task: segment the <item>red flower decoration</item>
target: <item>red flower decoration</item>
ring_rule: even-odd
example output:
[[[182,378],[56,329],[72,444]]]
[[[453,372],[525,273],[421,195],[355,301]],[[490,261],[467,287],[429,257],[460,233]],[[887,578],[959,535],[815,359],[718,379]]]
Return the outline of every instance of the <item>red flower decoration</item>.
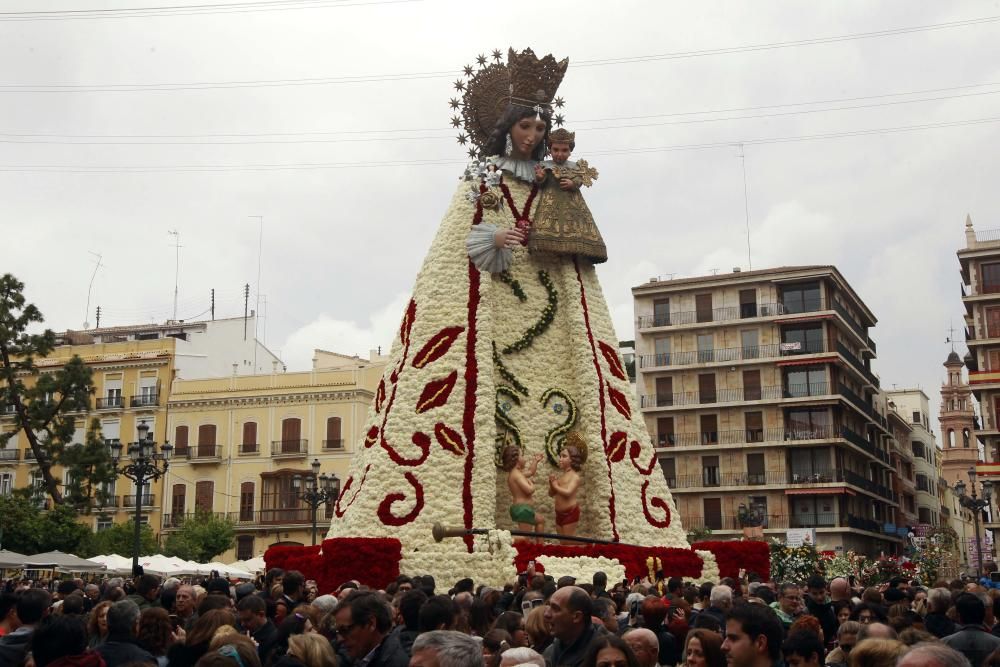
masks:
[[[380,431],[379,427],[377,425],[373,425],[368,431],[364,443],[366,448],[368,448],[375,444],[378,440]]]
[[[625,569],[627,578],[648,576],[647,558],[652,557],[659,559],[666,577],[676,576],[692,578],[702,577],[703,561],[693,550],[664,547],[647,547],[617,544],[573,545],[551,545],[517,542],[514,545],[518,553],[515,559],[515,566],[519,572],[525,570],[529,560],[538,560],[539,556],[566,557],[601,557],[618,560]]]
[[[448,376],[428,382],[421,393],[416,405],[416,413],[421,414],[431,409],[442,406],[446,403],[457,380],[457,371],[453,371]]]
[[[631,410],[627,399],[625,395],[611,386],[608,382],[607,387],[610,403],[627,419],[631,420]]]
[[[770,551],[767,543],[762,541],[705,541],[692,544],[691,548],[697,550],[706,550],[712,552],[716,559],[721,577],[738,577],[740,569],[744,569],[748,572],[755,572],[768,580],[770,569]]]
[[[393,514],[391,510],[393,504],[406,498],[405,493],[392,493],[387,495],[380,504],[378,510],[378,515],[383,524],[389,526],[402,526],[414,521],[424,507],[424,493],[423,488],[412,472],[406,472],[404,476],[413,488],[415,493],[414,507],[406,514],[400,517]]]
[[[613,347],[602,341],[597,341],[598,346],[612,374],[619,379],[627,381],[628,377],[622,366],[618,353]]]
[[[408,346],[412,329],[416,314],[416,302],[412,298],[404,314],[400,329],[400,341],[404,346]]]
[[[457,326],[444,328],[432,337],[421,349],[415,356],[412,363],[413,367],[418,368],[422,368],[443,356],[450,349],[456,338],[466,329]]]
[[[452,453],[460,456],[465,453],[465,446],[461,436],[458,432],[442,423],[436,423],[434,430],[436,439],[443,448]]]
[[[636,460],[641,454],[641,446],[637,441],[633,440],[630,444],[629,455],[631,462],[638,472],[643,476],[648,476],[652,473],[657,461],[655,451],[651,453],[651,457],[648,466],[644,468],[639,465]]]
[[[607,451],[606,453],[610,461],[616,463],[621,461],[625,457],[627,438],[627,433],[620,431],[616,431],[610,436]]]
[[[657,528],[665,528],[670,525],[671,517],[671,513],[668,505],[666,501],[658,497],[654,496],[651,500],[647,500],[647,491],[649,484],[649,480],[645,480],[641,488],[641,495],[643,511],[647,522]],[[665,518],[659,520],[653,516],[648,506],[650,505],[665,512]]]
[[[380,413],[384,404],[386,396],[385,381],[384,376],[380,381],[376,391],[375,404],[375,409],[376,413]]]
[[[411,438],[412,443],[417,446],[420,451],[420,455],[414,459],[409,459],[399,454],[383,435],[381,439],[381,445],[389,455],[390,459],[399,466],[412,467],[418,466],[425,462],[429,455],[430,449],[430,437],[421,432],[415,432]]]
[[[342,507],[342,503],[353,483],[355,477],[352,476],[347,479],[335,504],[335,513],[338,518],[342,518],[348,509],[354,502],[357,498],[365,482],[369,470],[372,464],[368,464],[365,469],[356,491],[346,505]]]

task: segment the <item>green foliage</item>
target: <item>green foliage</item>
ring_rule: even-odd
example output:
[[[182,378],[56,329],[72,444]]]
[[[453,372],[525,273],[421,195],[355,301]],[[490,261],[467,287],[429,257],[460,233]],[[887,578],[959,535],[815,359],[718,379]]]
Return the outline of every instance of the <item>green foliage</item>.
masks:
[[[3,548],[26,554],[33,554],[57,549],[69,553],[76,553],[90,534],[90,529],[78,521],[77,513],[71,508],[65,505],[57,506],[51,511],[44,512],[38,507],[37,502],[23,492],[0,497],[0,517],[3,517]]]
[[[94,391],[91,371],[77,355],[62,368],[41,374],[34,360],[50,355],[56,344],[55,333],[48,329],[39,334],[28,333],[30,328],[44,320],[40,310],[24,299],[24,285],[10,274],[0,275],[0,407],[12,406],[14,429],[0,433],[0,445],[4,445],[18,433],[23,433],[35,456],[42,474],[44,490],[57,506],[67,502],[78,510],[88,511],[100,483],[114,478],[114,470],[99,433],[99,421],[92,421],[85,444],[72,444],[79,414],[90,411],[90,398]],[[64,492],[52,472],[53,467],[63,467],[72,483]],[[36,381],[30,386],[24,382],[29,377]]]
[[[705,527],[691,527],[687,532],[688,544],[707,540],[712,534],[712,529]]]
[[[179,530],[169,535],[164,544],[163,553],[168,556],[173,556],[202,563],[210,562],[218,555],[233,547],[235,542],[235,522],[206,511],[198,511],[195,517],[186,519]]]
[[[108,554],[116,554],[129,557],[133,554],[134,544],[134,520],[115,524],[109,528],[95,533],[91,533],[81,546],[79,556],[86,557]],[[156,538],[149,524],[141,524],[140,529],[140,555],[147,555],[157,553],[158,547]]]
[[[780,541],[774,540],[770,543],[771,555],[771,576],[774,581],[804,583],[809,577],[815,573],[823,574],[824,570],[820,555],[813,543],[807,543],[800,547],[789,547]]]

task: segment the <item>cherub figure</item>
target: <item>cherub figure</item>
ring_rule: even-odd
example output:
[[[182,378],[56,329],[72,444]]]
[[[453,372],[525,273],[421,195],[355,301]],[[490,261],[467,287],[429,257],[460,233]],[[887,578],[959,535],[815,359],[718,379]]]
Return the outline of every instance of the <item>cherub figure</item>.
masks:
[[[580,509],[577,495],[583,482],[579,474],[586,460],[587,454],[586,446],[579,435],[574,431],[568,434],[559,455],[558,464],[562,473],[549,475],[549,494],[554,500],[556,530],[561,535],[572,536],[576,534],[576,529],[580,519]],[[563,543],[572,544],[571,540]]]
[[[536,515],[532,502],[535,487],[533,479],[537,471],[538,465],[542,458],[542,454],[536,454],[529,464],[525,459],[519,447],[515,445],[509,445],[503,449],[501,467],[508,473],[507,484],[512,496],[512,503],[510,509],[511,519],[518,525],[521,530],[538,532],[543,532],[544,526],[544,517]]]

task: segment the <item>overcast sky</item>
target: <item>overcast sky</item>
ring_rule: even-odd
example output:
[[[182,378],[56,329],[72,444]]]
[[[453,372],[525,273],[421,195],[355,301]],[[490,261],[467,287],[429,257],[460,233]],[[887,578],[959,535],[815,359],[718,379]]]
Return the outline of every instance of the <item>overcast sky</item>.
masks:
[[[966,213],[980,230],[999,227],[998,148],[1000,121],[1000,2],[614,2],[472,3],[455,0],[250,2],[221,14],[171,10],[123,17],[109,12],[30,17],[17,11],[141,8],[140,2],[0,1],[0,271],[16,274],[53,329],[80,328],[100,304],[103,326],[165,320],[173,311],[175,229],[181,239],[178,318],[204,316],[214,287],[220,316],[242,314],[242,287],[249,282],[256,302],[259,219],[263,215],[260,291],[266,301],[266,342],[295,369],[307,368],[314,347],[359,354],[390,341],[421,261],[455,187],[465,156],[448,124],[452,81],[479,54],[514,46],[571,59],[562,88],[569,128],[577,131],[577,157],[586,157],[602,174],[587,196],[612,256],[599,270],[620,339],[634,338],[630,288],[656,275],[692,276],[749,265],[739,141],[745,145],[753,268],[814,263],[835,264],[877,315],[875,368],[886,388],[921,386],[931,395],[935,415],[950,322],[961,331],[958,261]],[[758,141],[897,129],[812,140]],[[103,256],[85,312],[95,255]],[[205,4],[209,0],[172,0],[144,6]],[[402,160],[434,163],[388,166]]]

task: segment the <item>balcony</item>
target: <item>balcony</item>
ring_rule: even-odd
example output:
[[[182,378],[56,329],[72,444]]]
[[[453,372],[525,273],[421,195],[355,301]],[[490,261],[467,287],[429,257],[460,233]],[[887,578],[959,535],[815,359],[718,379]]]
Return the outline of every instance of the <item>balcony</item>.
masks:
[[[24,461],[29,462],[35,462],[36,460],[35,453],[31,447],[24,448]],[[44,451],[41,458],[45,457]]]
[[[276,508],[230,513],[229,518],[239,526],[252,525],[310,525],[312,521],[312,509],[308,507],[298,508]],[[321,507],[317,512],[318,522],[327,523],[325,519],[325,510]]]
[[[162,526],[164,529],[181,527],[185,521],[194,519],[205,514],[203,513],[193,512],[195,513],[176,513],[172,514],[168,513],[162,515]],[[209,512],[209,514],[219,519],[224,519],[227,515],[223,512]]]
[[[107,395],[109,396],[95,398],[95,406],[97,410],[119,410],[123,408],[124,402],[123,397],[119,395]]]
[[[879,387],[879,381],[870,370],[866,368],[863,362],[844,345],[838,341],[836,344],[836,351],[849,362],[850,365],[871,385],[875,387]]]
[[[6,405],[0,406],[0,416],[8,416],[16,414],[16,406],[8,404]]]
[[[106,508],[117,508],[121,507],[122,499],[120,496],[110,495],[102,500],[95,498],[91,501],[92,506],[98,509],[98,510]]]
[[[891,467],[891,460],[889,454],[883,450],[876,448],[870,441],[846,427],[842,427],[841,432],[841,436],[850,443],[882,461],[882,462]]]
[[[308,455],[308,440],[302,439],[287,439],[283,440],[272,441],[272,446],[271,453],[273,458],[301,458]]]
[[[863,489],[868,492],[876,495],[891,502],[898,503],[898,495],[890,489],[886,487],[871,481],[860,475],[849,470],[842,471],[844,482]]]
[[[871,519],[848,514],[846,517],[846,522],[848,527],[875,533],[882,533],[883,524]]]
[[[698,351],[674,352],[639,356],[639,368],[671,367],[712,363],[729,363],[737,361],[749,361],[812,354],[820,354],[826,352],[825,346],[821,345],[816,349],[795,350],[786,345],[784,349],[782,343],[773,344],[702,350]]]
[[[705,469],[701,475],[684,475],[667,478],[668,486],[673,490],[710,487],[737,487],[775,485],[786,485],[788,478],[786,471],[778,471],[755,473],[742,472],[738,473],[726,473],[710,472],[714,469]]]
[[[790,429],[780,428],[695,432],[660,434],[660,440],[657,447],[699,447],[707,445],[739,445],[757,443],[774,443],[801,440],[827,440],[839,437],[838,431],[828,426],[818,426],[811,429]]]
[[[837,299],[830,299],[832,308],[862,340],[868,341],[867,328],[857,321]]]
[[[143,394],[131,397],[130,402],[130,406],[134,408],[140,408],[155,407],[159,405],[159,393],[154,393],[152,394]]]
[[[782,386],[771,386],[746,388],[718,389],[712,392],[683,392],[671,394],[640,395],[640,408],[663,408],[722,403],[734,403],[756,401],[772,401],[786,399],[809,398],[821,398],[830,396],[829,387],[824,381],[805,385],[789,385],[787,389]]]
[[[257,455],[260,453],[259,444],[257,443],[242,443],[239,448],[238,453],[241,456],[248,456]]]
[[[644,315],[638,317],[638,325],[640,329],[688,324],[711,322],[717,322],[764,317],[772,317],[785,314],[784,304],[776,303],[751,303],[738,306],[727,307],[712,309],[710,316],[708,311],[683,311],[673,312],[666,315]]]
[[[742,531],[743,527],[736,516],[724,516],[717,518],[709,518],[707,522],[703,516],[680,516],[681,524],[685,530],[700,529],[709,529],[715,531]],[[761,528],[766,529],[789,529],[789,517],[785,515],[772,514],[764,517]]]
[[[19,460],[20,450],[15,448],[16,449],[0,449],[0,461],[15,461]]]
[[[846,386],[847,385],[839,384],[838,393],[848,400],[853,405],[863,412],[865,415],[874,420],[874,411],[871,405],[865,401]]]
[[[344,439],[323,439],[322,444],[323,450],[329,451],[332,450],[344,450]]]
[[[130,508],[136,507],[137,497],[134,493],[133,495],[126,495],[122,496],[122,503],[123,507]],[[143,494],[140,499],[142,507],[151,507],[155,506],[155,494]]]
[[[197,445],[196,447],[192,447],[185,450],[185,455],[188,460],[193,463],[202,462],[219,462],[221,459],[221,453],[222,447],[219,445]]]

